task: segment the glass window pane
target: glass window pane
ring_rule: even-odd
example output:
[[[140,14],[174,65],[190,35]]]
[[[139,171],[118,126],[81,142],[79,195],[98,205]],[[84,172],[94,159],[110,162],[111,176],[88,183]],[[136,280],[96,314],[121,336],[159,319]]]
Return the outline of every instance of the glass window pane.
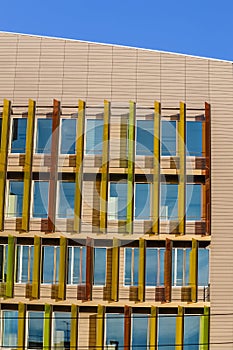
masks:
[[[27,118],[14,118],[12,122],[12,130],[11,149],[11,153],[25,153],[26,139],[26,138]]]
[[[28,348],[31,349],[42,349],[43,347],[43,329],[44,317],[44,313],[42,312],[35,312],[30,311],[29,313],[28,311]]]
[[[125,248],[125,284],[126,286],[130,286],[131,284],[131,274],[132,258],[132,249],[130,248]]]
[[[175,350],[176,346],[175,347],[176,341],[176,316],[174,315],[159,315],[158,320],[158,349],[163,350],[163,349],[170,350]]]
[[[28,281],[28,277],[29,259],[29,246],[23,246],[19,245],[18,247],[17,245],[17,265],[16,278],[16,282],[21,283],[27,283]]]
[[[202,248],[198,249],[198,286],[208,286],[209,280],[209,250],[207,249],[200,249]]]
[[[3,311],[3,323],[2,338],[3,336],[2,343],[3,347],[10,347],[17,348],[18,328],[18,311]]]
[[[58,213],[58,217],[61,218],[73,218],[74,216],[74,206],[75,186],[75,182],[61,182],[60,180],[59,185],[59,198]]]
[[[4,278],[3,274],[4,276],[3,270],[4,272],[4,245],[0,245],[0,282],[3,282],[4,280]]]
[[[156,286],[158,277],[157,275],[158,269],[158,249],[154,248],[146,248],[146,286]]]
[[[178,185],[176,184],[161,184],[161,200],[160,215],[160,219],[163,220],[177,220],[178,210]]]
[[[176,285],[179,286],[183,286],[183,267],[184,257],[184,253],[183,249],[177,249],[177,268]]]
[[[36,153],[40,153],[49,154],[51,151],[51,147],[52,127],[52,120],[51,118],[49,119],[38,119],[37,122],[37,130],[36,149]]]
[[[10,217],[22,217],[22,206],[23,196],[24,182],[22,181],[9,181],[9,188],[8,199],[7,216]]]
[[[42,252],[43,250],[43,264],[42,279],[42,283],[51,284],[57,283],[58,282],[59,272],[59,257],[60,249],[59,247],[51,246],[44,246]]]
[[[151,200],[150,195],[150,184],[146,183],[136,183],[136,187],[135,204],[135,218],[138,220],[150,220],[151,216],[150,207]]]
[[[126,220],[127,200],[127,183],[123,183],[117,182],[119,183],[112,183],[114,182],[110,183],[110,189],[108,205],[108,219],[111,220]]]
[[[123,349],[124,345],[124,315],[122,314],[106,314],[106,329],[105,344],[108,345],[118,345],[118,349]]]
[[[86,122],[86,148],[85,152],[88,154],[102,154],[102,148],[103,128],[103,120],[97,119],[88,119]]]
[[[70,349],[70,336],[71,320],[70,313],[66,312],[54,312],[53,321],[53,345],[55,348],[62,349]]]
[[[185,255],[186,253],[186,258],[185,262],[186,260],[185,273],[185,282],[186,286],[188,286],[190,282],[190,258],[191,248],[186,248]]]
[[[200,320],[200,316],[198,315],[185,315],[184,320],[184,350],[198,350],[199,348],[199,338]]]
[[[153,155],[154,145],[154,124],[153,120],[138,120],[137,122],[136,137],[136,154],[139,155],[147,156],[151,156]]]
[[[138,284],[138,276],[139,256],[139,249],[137,248],[125,248],[125,285],[128,286],[137,286]]]
[[[201,203],[202,205],[201,196],[201,185],[199,184],[187,184],[186,189],[186,220],[201,220]]]
[[[135,350],[146,349],[148,344],[148,315],[144,314],[133,314],[132,321],[132,349]]]
[[[94,251],[94,285],[105,285],[106,281],[106,248],[95,248]]]
[[[62,119],[61,128],[61,146],[60,153],[63,154],[75,154],[76,148],[76,119]]]
[[[67,284],[84,284],[86,279],[86,248],[84,247],[68,247],[68,280]]]
[[[33,211],[33,217],[38,218],[47,218],[48,214],[48,198],[49,182],[47,181],[35,181],[34,184],[34,192]]]
[[[187,121],[186,124],[186,146],[187,156],[196,156],[201,157],[202,155],[202,122],[194,121]]]
[[[160,278],[158,282],[158,285],[163,286],[164,284],[164,271],[165,255],[165,250],[164,248],[160,248],[159,250],[159,254],[160,270]]]
[[[162,123],[162,143],[161,148],[162,152],[162,156],[175,156],[176,154],[176,121],[167,121],[163,120]]]

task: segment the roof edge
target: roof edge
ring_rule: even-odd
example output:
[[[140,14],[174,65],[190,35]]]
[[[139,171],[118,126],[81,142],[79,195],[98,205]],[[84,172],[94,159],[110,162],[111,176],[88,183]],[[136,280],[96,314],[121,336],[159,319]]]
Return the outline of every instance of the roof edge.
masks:
[[[222,59],[207,57],[181,53],[152,49],[137,47],[124,45],[109,43],[103,43],[95,41],[90,41],[77,39],[73,39],[61,37],[43,35],[31,34],[15,32],[4,31],[0,30],[0,34],[2,33],[9,34],[13,34],[18,35],[35,37],[53,39],[57,40],[61,40],[77,42],[89,43],[107,46],[115,46],[123,48],[133,49],[146,51],[153,52],[164,53],[181,56],[196,58],[208,60],[221,62],[232,63],[233,65],[233,61]]]

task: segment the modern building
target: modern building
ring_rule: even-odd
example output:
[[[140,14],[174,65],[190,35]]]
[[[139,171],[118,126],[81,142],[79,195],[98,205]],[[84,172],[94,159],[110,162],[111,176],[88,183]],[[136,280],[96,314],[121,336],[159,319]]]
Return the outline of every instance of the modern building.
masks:
[[[156,51],[78,41],[1,32],[0,37],[0,187],[0,335],[0,349],[176,349],[233,349],[233,261],[232,257],[233,191],[232,133],[233,89],[232,62],[209,59]]]

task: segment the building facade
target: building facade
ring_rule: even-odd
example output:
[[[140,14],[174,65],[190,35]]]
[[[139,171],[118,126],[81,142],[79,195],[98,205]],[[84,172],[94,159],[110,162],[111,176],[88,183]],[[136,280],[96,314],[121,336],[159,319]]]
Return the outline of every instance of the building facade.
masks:
[[[232,327],[233,318],[231,256],[232,186],[231,165],[229,159],[232,151],[230,118],[233,106],[233,88],[232,63],[154,51],[68,40],[6,33],[0,33],[0,114],[1,151],[0,156],[0,276],[1,348],[22,349],[150,349],[231,349],[233,344]]]

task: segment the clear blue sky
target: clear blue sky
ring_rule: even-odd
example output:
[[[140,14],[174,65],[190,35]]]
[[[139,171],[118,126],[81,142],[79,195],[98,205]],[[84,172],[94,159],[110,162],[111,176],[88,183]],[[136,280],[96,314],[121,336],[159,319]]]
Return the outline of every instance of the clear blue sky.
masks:
[[[233,0],[122,0],[21,0],[1,0],[0,30],[14,32],[60,37],[139,47],[183,53],[194,55],[224,59],[233,61]]]

